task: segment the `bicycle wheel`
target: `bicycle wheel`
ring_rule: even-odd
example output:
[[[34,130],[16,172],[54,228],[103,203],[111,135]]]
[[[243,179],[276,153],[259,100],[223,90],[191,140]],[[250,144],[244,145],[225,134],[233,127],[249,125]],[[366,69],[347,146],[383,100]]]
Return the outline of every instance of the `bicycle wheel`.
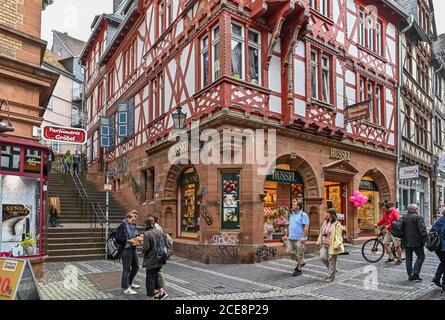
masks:
[[[362,247],[362,252],[363,258],[367,261],[371,263],[376,263],[380,261],[383,257],[385,253],[384,246],[382,242],[380,240],[376,239],[371,239],[364,243]]]

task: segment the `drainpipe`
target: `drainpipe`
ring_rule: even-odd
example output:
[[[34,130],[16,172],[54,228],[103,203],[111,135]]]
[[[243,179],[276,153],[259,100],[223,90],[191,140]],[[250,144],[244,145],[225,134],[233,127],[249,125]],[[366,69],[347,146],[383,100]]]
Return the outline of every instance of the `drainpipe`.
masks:
[[[402,101],[401,94],[401,87],[403,84],[403,72],[404,68],[403,53],[403,45],[402,38],[405,33],[413,26],[414,20],[414,16],[410,15],[407,21],[409,25],[400,32],[399,37],[399,82],[397,90],[397,96],[398,100],[397,107],[397,153],[396,176],[396,201],[399,206],[400,204],[400,164],[402,156],[402,135],[401,128],[402,130],[401,119],[401,105]]]

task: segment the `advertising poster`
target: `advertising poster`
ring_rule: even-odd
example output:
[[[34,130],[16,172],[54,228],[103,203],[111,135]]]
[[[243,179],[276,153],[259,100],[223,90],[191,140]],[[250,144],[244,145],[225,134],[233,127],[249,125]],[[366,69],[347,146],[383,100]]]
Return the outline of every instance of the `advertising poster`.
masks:
[[[26,231],[26,222],[29,221],[30,216],[31,212],[31,208],[25,205],[17,204],[2,204],[2,242],[14,242],[21,241],[23,232]]]
[[[238,230],[240,226],[239,223],[239,190],[240,186],[239,181],[240,181],[238,173],[223,173],[221,181],[222,185],[221,189],[222,191],[222,229],[231,230]]]

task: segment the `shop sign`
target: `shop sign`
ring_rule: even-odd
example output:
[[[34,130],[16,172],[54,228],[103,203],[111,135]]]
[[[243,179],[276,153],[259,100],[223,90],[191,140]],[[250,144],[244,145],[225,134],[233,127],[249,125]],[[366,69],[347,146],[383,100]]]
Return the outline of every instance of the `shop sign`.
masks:
[[[419,178],[420,171],[419,166],[411,166],[413,167],[408,167],[400,168],[400,172],[399,177],[401,179],[415,179]]]
[[[48,141],[52,141],[65,143],[78,144],[85,144],[87,139],[87,134],[85,130],[76,128],[68,127],[45,126],[42,131],[42,136],[44,140]]]
[[[239,230],[240,226],[239,217],[240,206],[239,205],[239,198],[240,184],[239,173],[222,173],[221,178],[221,190],[222,204],[221,208],[222,224],[222,229],[229,230]]]
[[[104,191],[112,191],[112,185],[110,184],[104,184]]]
[[[199,178],[197,173],[196,172],[193,172],[189,173],[183,174],[180,180],[180,185],[182,186],[190,184],[199,184]]]
[[[344,160],[350,160],[351,158],[351,152],[338,149],[332,148],[330,150],[330,157],[331,159]]]
[[[266,180],[275,182],[291,184],[303,184],[303,181],[298,172],[290,171],[285,170],[275,169],[273,173],[269,175],[267,175]]]
[[[36,172],[40,172],[41,170],[41,164],[40,159],[32,158],[33,157],[28,157],[24,163],[24,169],[25,171]]]
[[[365,120],[369,120],[370,116],[370,100],[366,100],[350,106],[346,107],[344,111],[345,118],[345,122],[347,123],[355,121]]]
[[[8,218],[19,216],[26,216],[30,214],[30,210],[27,206],[18,204],[16,205],[7,204],[3,204],[2,207],[3,216],[3,220],[10,219]]]
[[[360,183],[359,189],[365,191],[378,191],[378,189],[377,185],[374,181],[362,180]]]
[[[0,300],[41,300],[40,294],[36,282],[29,260],[21,260],[9,258],[0,258]]]

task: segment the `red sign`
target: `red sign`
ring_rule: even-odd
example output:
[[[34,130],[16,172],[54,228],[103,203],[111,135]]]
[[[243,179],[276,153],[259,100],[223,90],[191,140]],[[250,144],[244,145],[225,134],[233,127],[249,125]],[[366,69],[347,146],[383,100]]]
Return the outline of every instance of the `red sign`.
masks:
[[[42,131],[43,139],[50,141],[54,141],[75,144],[85,144],[87,139],[87,134],[85,130],[76,128],[63,127],[49,126],[45,126]]]
[[[369,120],[370,116],[370,100],[367,100],[347,107],[344,111],[345,117],[345,122],[347,123],[355,121],[364,120]]]

